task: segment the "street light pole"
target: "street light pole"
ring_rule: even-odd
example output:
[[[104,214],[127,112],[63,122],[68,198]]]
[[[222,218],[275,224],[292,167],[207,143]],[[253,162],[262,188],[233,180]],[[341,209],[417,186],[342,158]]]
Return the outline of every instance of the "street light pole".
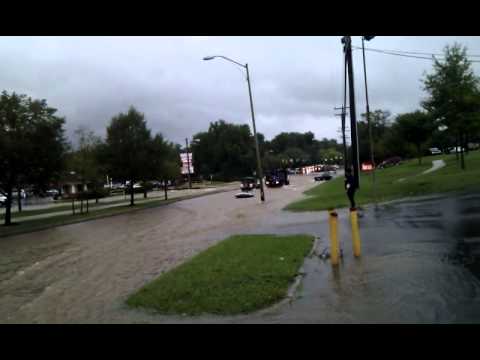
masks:
[[[263,183],[263,174],[259,149],[258,138],[256,131],[255,117],[253,104],[251,88],[249,72],[248,63],[245,66],[247,74],[247,80],[249,93],[251,113],[252,119],[253,128],[255,143],[257,162],[257,171],[260,182],[261,201],[263,202],[265,201],[265,197]]]
[[[214,56],[207,56],[202,59],[206,61],[211,60],[218,57],[226,60],[233,63],[246,69],[247,80],[249,93],[250,105],[252,119],[253,129],[255,144],[257,164],[257,175],[260,181],[260,189],[261,201],[263,202],[265,201],[265,197],[263,181],[263,172],[262,168],[259,148],[257,132],[256,131],[255,116],[254,111],[253,102],[249,72],[248,63],[244,65],[227,57],[219,55]]]
[[[368,95],[367,78],[366,67],[365,52],[364,41],[366,38],[368,42],[372,37],[368,37],[362,36],[362,49],[363,57],[364,77],[365,83],[366,105],[366,113],[368,128],[369,135],[370,151],[370,157],[373,168],[372,171],[372,189],[374,200],[375,205],[377,205],[376,192],[376,186],[375,175],[376,167],[374,159],[374,147],[370,117],[369,99]]]

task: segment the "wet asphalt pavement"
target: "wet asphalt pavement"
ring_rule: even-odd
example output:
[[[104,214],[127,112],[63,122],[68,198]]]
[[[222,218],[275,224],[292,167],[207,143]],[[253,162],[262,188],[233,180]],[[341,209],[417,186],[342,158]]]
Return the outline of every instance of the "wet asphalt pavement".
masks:
[[[362,258],[354,259],[352,252],[350,225],[346,208],[339,210],[339,233],[344,256],[338,269],[332,269],[330,262],[315,255],[305,260],[305,275],[294,300],[248,315],[225,317],[206,315],[197,317],[165,316],[128,308],[123,304],[126,297],[145,283],[227,236],[236,233],[272,233],[283,234],[306,233],[319,237],[316,248],[318,254],[328,246],[328,214],[324,212],[292,213],[280,210],[289,202],[300,197],[300,192],[314,185],[310,177],[296,177],[290,187],[267,191],[267,204],[259,204],[257,199],[234,200],[232,192],[188,200],[160,208],[3,239],[0,243],[0,322],[81,323],[467,323],[480,323],[480,198],[480,194],[454,194],[421,198],[366,207],[359,219],[362,248]]]
[[[377,209],[372,205],[363,210],[359,221],[362,244],[362,255],[359,259],[353,258],[349,215],[346,209],[339,210],[339,227],[343,257],[339,268],[332,268],[330,262],[315,255],[306,259],[304,266],[305,275],[293,301],[249,315],[230,317],[214,317],[204,316],[191,319],[165,318],[166,322],[274,323],[480,323],[480,214],[480,194],[451,194],[447,196],[436,196],[407,201],[400,201],[379,205]],[[290,214],[277,223],[264,225],[253,232],[300,233],[314,234],[320,238],[316,247],[317,255],[329,246],[327,212]]]

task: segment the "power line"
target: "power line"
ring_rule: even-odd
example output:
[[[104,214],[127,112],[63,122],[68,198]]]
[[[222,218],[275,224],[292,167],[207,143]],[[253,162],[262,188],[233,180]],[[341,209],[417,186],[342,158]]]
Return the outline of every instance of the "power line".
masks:
[[[429,55],[442,56],[445,54],[441,53],[419,52],[415,51],[397,50],[377,49],[369,48],[365,48],[365,50],[376,51],[384,51],[394,53],[408,54],[425,55]],[[466,56],[468,57],[480,57],[480,55],[472,54],[468,55]],[[361,49],[361,47],[356,47],[357,49]]]
[[[430,61],[434,60],[434,56],[438,56],[438,54],[431,53],[424,53],[430,55],[430,57],[413,55],[410,55],[406,53],[394,52],[387,50],[375,49],[369,48],[365,48],[365,50],[390,55],[399,56],[403,57],[414,58],[430,60]],[[480,60],[472,60],[468,59],[470,62],[475,63],[479,63],[480,61]],[[361,49],[361,47],[353,46],[352,47],[356,49]],[[440,60],[445,60],[445,58],[441,58]],[[477,55],[468,55],[471,56],[479,56]],[[444,55],[439,55],[442,56]]]

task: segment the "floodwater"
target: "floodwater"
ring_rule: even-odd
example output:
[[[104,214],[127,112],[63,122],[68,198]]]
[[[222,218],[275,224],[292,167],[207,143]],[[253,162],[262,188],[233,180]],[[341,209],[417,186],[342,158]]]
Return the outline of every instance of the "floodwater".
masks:
[[[147,282],[231,234],[243,233],[245,229],[254,229],[266,218],[276,218],[286,204],[301,196],[302,191],[314,185],[312,177],[292,176],[292,185],[279,189],[266,189],[267,204],[261,204],[258,198],[235,199],[234,195],[239,189],[183,201],[161,207],[137,211],[132,213],[15,236],[0,239],[0,323],[77,323],[132,322],[143,321],[143,313],[136,314],[125,306],[124,301],[129,295]]]
[[[363,255],[358,259],[353,258],[348,213],[345,209],[339,210],[339,232],[343,257],[339,268],[333,269],[329,262],[315,255],[306,259],[304,266],[305,275],[294,300],[252,314],[224,317],[207,315],[195,317],[165,316],[141,310],[130,310],[123,304],[127,296],[150,280],[229,235],[237,233],[276,233],[280,234],[309,233],[318,237],[316,252],[321,252],[329,246],[327,212],[291,213],[280,210],[291,201],[300,197],[302,191],[314,185],[311,177],[297,176],[290,187],[266,190],[267,204],[260,204],[258,199],[233,199],[235,191],[188,200],[164,207],[2,239],[0,243],[0,322],[83,323],[374,323],[480,323],[480,226],[480,194],[462,194],[426,197],[413,200],[394,202],[364,209],[359,220]]]

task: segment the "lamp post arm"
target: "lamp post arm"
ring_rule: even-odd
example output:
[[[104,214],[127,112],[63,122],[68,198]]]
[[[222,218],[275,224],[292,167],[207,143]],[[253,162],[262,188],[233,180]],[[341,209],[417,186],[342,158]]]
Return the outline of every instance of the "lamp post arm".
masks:
[[[219,55],[215,55],[217,56],[213,56],[213,58],[217,57],[222,58],[226,60],[242,67],[246,69],[247,66],[244,64],[242,64],[225,56]]]

